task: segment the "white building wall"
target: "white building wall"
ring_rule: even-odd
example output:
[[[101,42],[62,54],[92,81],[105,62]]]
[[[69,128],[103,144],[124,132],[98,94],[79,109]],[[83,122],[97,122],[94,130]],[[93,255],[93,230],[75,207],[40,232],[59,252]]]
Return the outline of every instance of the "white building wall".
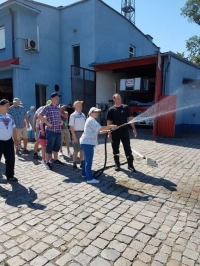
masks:
[[[111,71],[103,71],[101,72],[97,72],[96,75],[96,99],[97,103],[103,103],[108,104],[108,101],[111,100],[114,93],[119,92],[120,79],[125,77],[123,73],[114,73]]]

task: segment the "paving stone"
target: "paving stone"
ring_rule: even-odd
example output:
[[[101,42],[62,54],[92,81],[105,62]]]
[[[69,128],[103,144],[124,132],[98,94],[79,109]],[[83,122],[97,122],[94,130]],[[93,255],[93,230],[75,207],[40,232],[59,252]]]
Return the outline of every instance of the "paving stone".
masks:
[[[81,253],[77,256],[76,256],[75,260],[79,262],[81,265],[86,266],[88,265],[92,258],[86,254],[82,253]]]
[[[80,223],[82,224],[77,225],[77,228],[86,232],[87,233],[93,229],[94,227],[94,225],[90,223],[84,222]]]
[[[117,234],[115,238],[117,240],[121,242],[126,244],[130,244],[132,240],[132,237],[126,236],[127,235]]]
[[[51,249],[46,251],[43,256],[49,260],[50,260],[50,261],[54,259],[60,255],[60,252],[57,250],[53,248]]]
[[[190,259],[192,259],[196,261],[198,259],[199,255],[199,253],[190,249],[186,249],[183,254],[185,256]]]
[[[56,264],[60,266],[64,266],[69,262],[73,260],[73,256],[69,253],[66,253],[65,255],[59,258],[56,262]]]
[[[136,251],[133,249],[128,247],[123,253],[122,256],[130,261],[133,261],[134,259],[137,255],[137,251]]]
[[[141,261],[138,260],[136,261],[131,265],[134,266],[148,266],[148,264],[144,263]]]
[[[84,253],[90,256],[91,257],[95,257],[100,253],[100,249],[96,248],[95,246],[89,245],[86,249],[85,247]]]
[[[127,245],[116,240],[114,240],[110,242],[108,246],[110,249],[114,249],[120,252],[122,252],[126,249]]]
[[[37,257],[29,263],[31,264],[29,265],[34,266],[40,266],[47,265],[45,264],[49,261],[47,259],[41,256],[39,256]]]
[[[31,249],[37,253],[37,254],[41,254],[42,253],[47,249],[50,247],[45,243],[41,242],[37,244],[31,248]]]
[[[178,261],[171,259],[170,259],[167,264],[167,266],[180,266],[180,263]]]
[[[171,252],[171,247],[166,245],[163,245],[160,251],[162,252],[160,253],[170,254]]]
[[[149,244],[149,245],[146,246],[143,251],[147,254],[152,255],[156,254],[158,250],[158,248]]]
[[[134,249],[139,252],[140,252],[144,249],[145,245],[145,244],[139,241],[133,240],[131,244],[130,243],[130,247]]]
[[[142,223],[137,221],[133,221],[129,223],[129,227],[131,227],[137,230],[141,230],[144,226],[144,223]]]
[[[108,230],[113,233],[117,233],[116,234],[120,232],[122,230],[122,226],[114,224],[110,226]]]
[[[131,264],[131,262],[130,261],[126,259],[121,257],[122,258],[117,259],[117,260],[114,264],[114,266],[122,266],[120,265],[126,266],[130,266]]]
[[[129,236],[133,238],[138,232],[138,231],[129,227],[127,227],[123,229],[121,233],[125,235]]]
[[[194,266],[195,264],[194,260],[188,259],[188,258],[183,256],[182,261],[182,266],[184,264],[188,266]]]
[[[158,247],[161,245],[162,241],[155,238],[152,238],[149,242],[149,244],[153,246]]]
[[[91,265],[89,266],[111,266],[111,264],[107,261],[101,258],[97,258],[89,264]]]
[[[95,240],[91,243],[93,246],[99,247],[97,248],[103,249],[107,246],[109,242],[103,239],[99,238]]]
[[[161,253],[157,253],[155,257],[155,261],[156,260],[162,263],[166,264],[166,263],[168,259],[168,254]]]
[[[151,256],[147,254],[144,252],[140,253],[138,256],[139,260],[145,263],[150,263],[151,261]]]
[[[47,236],[44,238],[43,239],[44,242],[48,244],[52,244],[53,242],[57,241],[58,238],[56,236],[50,235],[48,236]]]
[[[71,248],[70,253],[71,254],[75,256],[77,255],[82,251],[83,247],[77,246],[75,246]]]
[[[3,244],[7,249],[8,247],[8,249],[13,247],[17,245],[17,242],[13,240],[9,240],[7,241]]]
[[[17,247],[14,247],[6,251],[6,255],[7,254],[11,257],[13,257],[20,253],[21,253],[21,249]]]
[[[164,266],[166,265],[162,263],[157,261],[152,261],[154,262],[150,265],[153,266]]]
[[[107,230],[108,231],[104,231],[100,236],[102,238],[109,241],[113,239],[115,236],[115,234]]]
[[[6,235],[7,234],[2,234],[0,238],[0,243],[3,243],[6,242],[9,238],[10,240],[10,236]]]
[[[120,253],[117,251],[113,249],[106,249],[101,252],[101,256],[105,259],[111,261],[116,261],[116,259],[120,257]]]
[[[5,254],[0,254],[0,262],[4,261],[7,257]]]
[[[177,252],[172,252],[171,258],[174,260],[178,261],[179,263],[181,261],[182,255],[181,253]]]
[[[27,261],[30,261],[36,257],[37,255],[34,251],[30,250],[27,250],[23,252],[20,254],[21,257]]]
[[[141,242],[146,244],[150,239],[150,236],[142,233],[139,233],[136,237],[135,239],[141,241]]]
[[[152,236],[155,236],[157,232],[157,230],[149,226],[145,226],[147,227],[143,228],[142,233]]]
[[[19,256],[16,256],[12,258],[8,260],[7,259],[7,264],[13,266],[20,266],[25,264],[25,261],[20,258]]]
[[[29,249],[37,243],[33,240],[30,239],[26,241],[21,244],[20,247],[21,248],[26,250]]]

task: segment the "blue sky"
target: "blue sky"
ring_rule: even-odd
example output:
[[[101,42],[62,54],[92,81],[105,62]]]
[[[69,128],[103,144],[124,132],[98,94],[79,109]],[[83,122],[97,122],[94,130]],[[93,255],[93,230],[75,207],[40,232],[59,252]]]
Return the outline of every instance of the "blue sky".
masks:
[[[187,18],[180,15],[180,10],[186,2],[186,0],[135,0],[135,24],[144,34],[148,34],[153,37],[153,41],[157,46],[161,47],[162,52],[172,51],[176,53],[177,51],[180,52],[186,51],[185,45],[185,41],[190,37],[194,35],[200,35],[200,28],[197,24],[188,22]],[[37,0],[40,2],[54,6],[67,5],[78,1],[70,0]],[[106,3],[119,12],[121,12],[121,0],[104,0],[105,4]],[[6,2],[1,0],[0,0],[0,3]]]

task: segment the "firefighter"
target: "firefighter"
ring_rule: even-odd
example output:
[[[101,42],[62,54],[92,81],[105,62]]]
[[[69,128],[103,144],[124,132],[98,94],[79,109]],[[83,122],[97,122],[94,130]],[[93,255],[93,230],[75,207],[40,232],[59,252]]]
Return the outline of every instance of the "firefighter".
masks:
[[[128,165],[128,169],[132,172],[136,172],[135,167],[134,169],[133,163],[134,157],[133,159],[132,151],[130,146],[130,142],[129,129],[128,130],[129,125],[120,128],[110,133],[108,137],[112,138],[112,145],[113,153],[115,164],[115,171],[120,171],[120,157],[119,159],[120,154],[119,149],[120,141],[122,142],[127,160]],[[132,120],[132,116],[130,115],[130,111],[128,105],[126,105],[122,104],[121,96],[117,93],[113,95],[114,106],[112,107],[108,110],[107,119],[107,125],[109,125],[114,124],[118,126],[128,122]],[[137,132],[134,123],[130,123],[130,124],[132,128],[134,137],[137,137]]]

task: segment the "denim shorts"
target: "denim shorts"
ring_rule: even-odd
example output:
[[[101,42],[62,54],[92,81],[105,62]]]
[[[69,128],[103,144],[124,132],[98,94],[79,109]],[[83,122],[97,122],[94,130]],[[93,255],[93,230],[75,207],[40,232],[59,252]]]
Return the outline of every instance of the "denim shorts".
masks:
[[[54,152],[58,152],[60,150],[61,144],[61,132],[54,132],[47,130],[46,131],[46,153],[51,154],[54,150]]]

